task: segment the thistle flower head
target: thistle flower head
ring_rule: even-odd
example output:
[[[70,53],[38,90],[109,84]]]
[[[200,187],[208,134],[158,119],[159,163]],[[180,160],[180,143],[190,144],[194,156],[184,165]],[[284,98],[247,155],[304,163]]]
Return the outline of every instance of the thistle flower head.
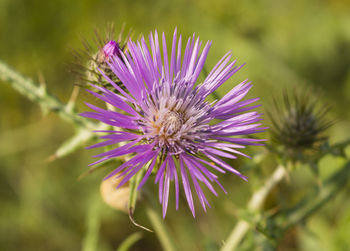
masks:
[[[208,54],[212,42],[207,42],[201,52],[202,42],[194,36],[188,40],[182,57],[182,36],[178,37],[175,29],[170,53],[168,53],[164,32],[162,38],[161,48],[157,32],[149,35],[149,46],[143,37],[135,43],[129,40],[127,52],[121,51],[121,56],[112,56],[107,63],[113,73],[123,84],[125,91],[101,70],[101,74],[118,92],[112,91],[97,85],[93,85],[101,94],[89,91],[98,98],[115,107],[115,110],[105,110],[87,103],[94,112],[84,112],[83,116],[96,119],[114,127],[112,130],[101,131],[108,134],[100,137],[105,141],[90,147],[97,147],[116,144],[115,148],[95,156],[102,158],[93,164],[124,155],[131,156],[129,160],[114,170],[107,178],[119,173],[123,180],[119,183],[119,187],[143,169],[145,173],[138,188],[142,187],[151,174],[155,173],[155,182],[159,184],[159,199],[163,207],[163,216],[166,215],[171,181],[174,181],[175,187],[176,209],[179,202],[179,184],[181,178],[187,202],[194,217],[195,213],[192,191],[193,187],[205,211],[209,205],[201,186],[206,186],[213,194],[218,195],[212,183],[215,183],[225,191],[213,170],[224,173],[229,171],[246,180],[244,176],[222,159],[235,159],[237,155],[248,156],[240,151],[247,145],[260,145],[259,140],[244,136],[262,131],[266,128],[260,127],[260,114],[251,110],[260,105],[252,105],[258,98],[242,100],[251,88],[251,83],[245,80],[236,86],[221,99],[210,103],[207,97],[238,71],[242,66],[236,66],[236,60],[232,61],[230,52],[223,57],[200,84],[196,84]]]
[[[297,154],[306,150],[311,150],[317,148],[318,145],[327,139],[327,137],[324,133],[325,131],[332,123],[325,118],[329,106],[317,107],[316,100],[311,98],[308,94],[296,94],[291,98],[286,94],[284,94],[284,99],[282,104],[275,103],[275,112],[274,116],[270,111],[270,116],[273,126],[271,131],[274,141],[285,149],[288,155],[296,156]]]

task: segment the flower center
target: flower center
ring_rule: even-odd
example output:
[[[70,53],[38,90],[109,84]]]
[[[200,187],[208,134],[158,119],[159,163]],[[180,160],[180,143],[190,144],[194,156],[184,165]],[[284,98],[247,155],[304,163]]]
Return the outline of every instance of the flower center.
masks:
[[[179,113],[180,112],[168,111],[164,116],[161,121],[161,130],[165,135],[163,136],[169,136],[179,131],[181,127],[184,122],[183,114]]]
[[[204,138],[209,127],[208,123],[211,118],[207,117],[207,113],[211,106],[205,101],[203,97],[197,94],[197,90],[192,88],[192,86],[181,83],[173,84],[170,86],[166,83],[161,83],[165,86],[155,88],[145,101],[147,107],[144,111],[143,118],[138,123],[148,142],[153,142],[158,149],[163,149],[173,154],[177,154],[185,151],[190,153],[194,153],[198,152],[199,146],[198,142],[205,142]]]

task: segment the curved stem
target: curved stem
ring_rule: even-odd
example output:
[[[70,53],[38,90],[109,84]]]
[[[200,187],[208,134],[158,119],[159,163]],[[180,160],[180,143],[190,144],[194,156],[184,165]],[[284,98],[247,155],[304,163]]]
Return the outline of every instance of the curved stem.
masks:
[[[262,205],[268,195],[273,188],[287,175],[287,171],[285,167],[281,165],[279,165],[269,179],[267,179],[264,185],[254,193],[247,206],[247,209],[251,211],[255,211],[261,208]],[[221,249],[221,251],[231,251],[235,249],[243,238],[249,229],[250,228],[249,223],[243,220],[240,220],[231,232],[224,245]]]

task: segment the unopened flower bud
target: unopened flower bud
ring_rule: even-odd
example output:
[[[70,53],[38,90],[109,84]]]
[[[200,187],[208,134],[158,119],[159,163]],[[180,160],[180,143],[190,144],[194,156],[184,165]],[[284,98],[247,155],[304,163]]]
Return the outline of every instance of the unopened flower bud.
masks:
[[[117,189],[118,184],[123,180],[123,177],[118,178],[116,177],[120,174],[119,173],[114,176],[108,179],[102,181],[100,187],[100,192],[102,197],[106,204],[115,209],[128,213],[128,203],[130,191],[129,184],[127,183]]]
[[[120,57],[121,55],[120,50],[121,52],[121,50],[118,43],[116,41],[112,40],[110,40],[103,48],[103,52],[106,59],[108,59],[113,56],[117,56]]]
[[[113,40],[114,36],[113,26],[106,32],[105,36],[101,36],[98,32],[96,35],[95,43],[91,44],[86,41],[83,42],[84,46],[84,50],[78,50],[74,52],[75,60],[75,69],[72,69],[72,71],[77,73],[81,80],[83,80],[83,84],[92,83],[96,85],[110,89],[114,91],[109,82],[102,76],[101,71],[107,76],[115,83],[120,86],[122,86],[121,81],[113,73],[108,64],[113,57],[121,57],[122,53],[126,51],[126,43],[131,37],[130,32],[122,41],[123,28],[119,35],[117,40]]]
[[[121,55],[121,50],[118,43],[113,40],[111,40],[102,47],[92,58],[88,63],[88,68],[87,75],[88,81],[89,81],[98,85],[102,85],[104,87],[108,87],[109,83],[104,79],[100,71],[107,75],[111,80],[118,84],[121,81],[113,73],[108,64],[113,56],[120,57]]]
[[[284,96],[284,100],[280,105],[276,102],[274,111],[269,111],[271,120],[273,124],[271,130],[273,139],[275,143],[283,148],[283,153],[288,155],[294,159],[298,156],[306,156],[306,151],[315,151],[323,141],[324,142],[328,138],[325,131],[332,123],[325,118],[328,108],[327,106],[318,107],[316,104],[316,100],[311,98],[305,94],[300,95],[296,94],[291,98],[286,93]]]

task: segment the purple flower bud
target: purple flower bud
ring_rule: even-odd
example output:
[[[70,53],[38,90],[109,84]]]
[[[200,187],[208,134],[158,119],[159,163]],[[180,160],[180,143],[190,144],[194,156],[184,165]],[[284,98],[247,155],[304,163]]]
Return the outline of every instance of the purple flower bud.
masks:
[[[120,48],[118,43],[116,41],[112,40],[111,40],[103,47],[103,51],[106,58],[108,59],[112,56],[121,56],[120,52]]]

